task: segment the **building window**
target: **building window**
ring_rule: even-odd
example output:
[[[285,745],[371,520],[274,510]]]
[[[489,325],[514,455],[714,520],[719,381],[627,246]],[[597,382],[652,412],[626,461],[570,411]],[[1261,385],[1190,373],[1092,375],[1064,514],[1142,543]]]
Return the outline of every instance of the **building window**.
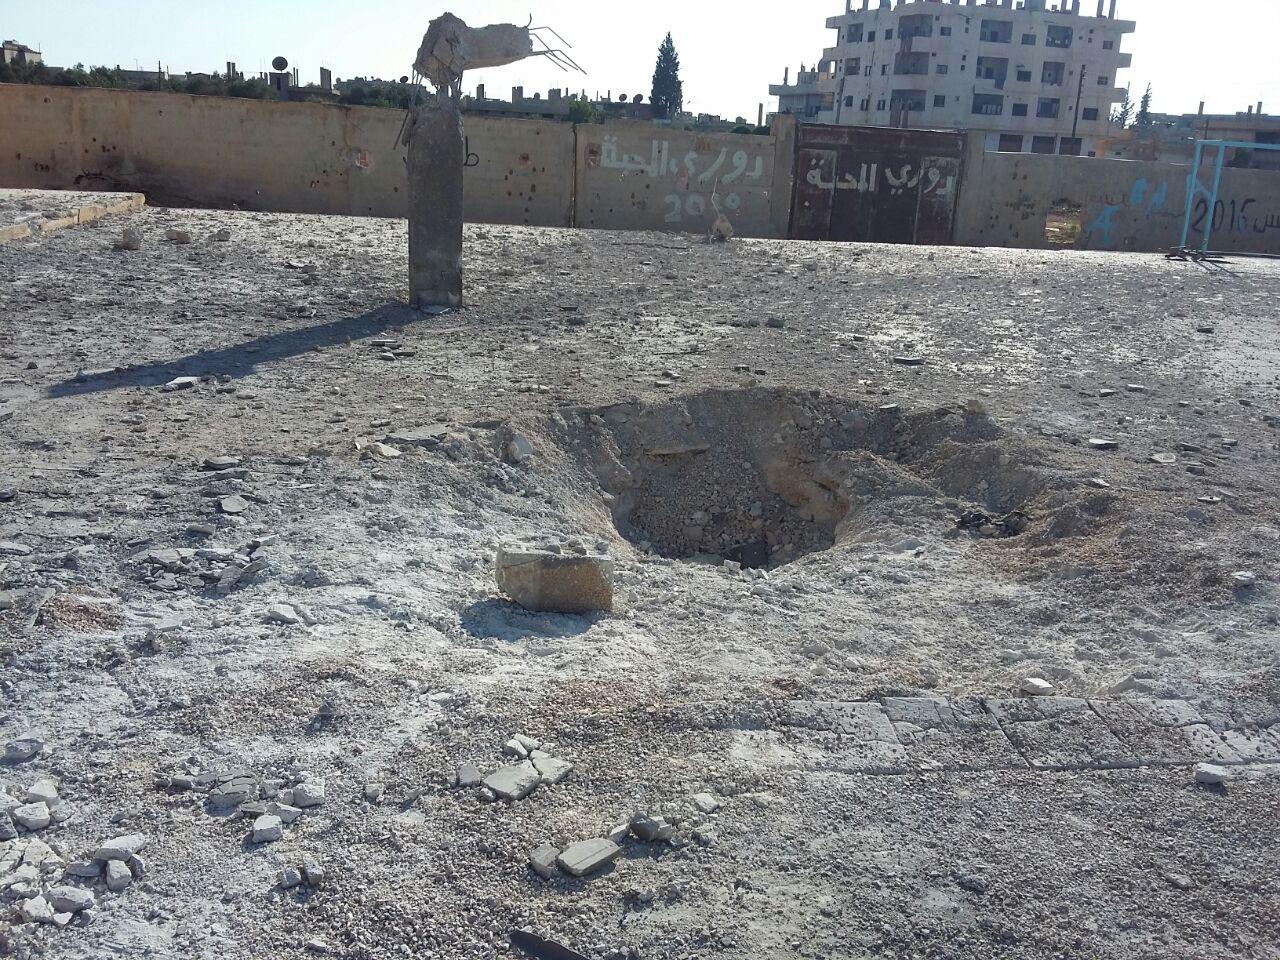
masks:
[[[1099,112],[1097,108],[1087,107],[1082,110],[1082,119],[1086,121],[1094,121],[1098,120]]]
[[[999,152],[1021,153],[1023,149],[1024,138],[1020,135],[1004,134],[999,137]]]
[[[1043,64],[1041,83],[1045,85],[1049,85],[1060,86],[1064,84],[1066,73],[1066,64],[1062,62],[1058,62],[1048,61]]]
[[[1099,86],[1110,86],[1110,77],[1105,75],[1100,75],[1097,82]]]
[[[1025,117],[1028,115],[1028,106],[1024,103],[1017,103],[1012,105],[1012,116]]]
[[[860,109],[863,111],[869,111],[870,107],[870,98],[863,98],[860,102]]]
[[[1062,137],[1059,146],[1059,155],[1080,156],[1082,149],[1082,138]]]
[[[944,26],[940,28],[940,32],[939,30],[941,36],[952,36],[952,28],[949,26]]]
[[[893,29],[886,29],[884,32],[884,40],[888,41],[893,39]]]
[[[1010,43],[1012,39],[1013,25],[1012,21],[994,20],[983,19],[981,23],[980,36],[981,41],[996,43]]]
[[[1037,39],[1035,33],[1031,33],[1027,34],[1023,34],[1021,40],[1022,44],[1032,46],[1036,44]]]
[[[1056,151],[1056,138],[1052,136],[1033,136],[1032,141],[1031,152],[1038,154],[1054,154]]]
[[[867,77],[872,77],[872,66],[869,65],[865,67],[864,75]]]
[[[880,99],[877,103],[877,111],[886,111],[886,100]]]
[[[862,42],[864,34],[864,26],[861,24],[855,24],[848,27],[847,38],[847,42],[851,43]]]
[[[876,38],[876,31],[869,31],[866,36],[867,42],[873,43]]]
[[[1105,40],[1102,45],[1104,50],[1113,50],[1115,46],[1115,42],[1111,40]]]
[[[948,74],[949,70],[948,65],[944,64],[939,64],[936,68],[936,73],[939,75],[943,75]]]
[[[887,75],[887,70],[888,64],[882,64],[881,69],[881,76]]]
[[[946,105],[946,99],[945,95],[935,95],[933,101],[934,108],[944,108]]]
[[[846,96],[844,100],[844,106],[852,108],[853,104],[853,96]]]
[[[1031,82],[1032,78],[1032,74],[1030,70],[1025,70],[1019,69],[1016,73],[1016,78],[1018,82]]]
[[[1065,49],[1071,47],[1073,38],[1073,28],[1068,26],[1051,25],[1047,27],[1046,46]]]
[[[861,71],[860,57],[856,57],[854,58],[849,58],[846,62],[846,73],[853,75],[858,75]]]
[[[1054,119],[1058,118],[1060,109],[1060,100],[1049,98],[1040,98],[1038,101],[1036,117],[1041,118]]]
[[[972,109],[972,114],[979,115],[997,116],[1002,114],[1004,98],[1000,95],[984,94],[974,94]]]

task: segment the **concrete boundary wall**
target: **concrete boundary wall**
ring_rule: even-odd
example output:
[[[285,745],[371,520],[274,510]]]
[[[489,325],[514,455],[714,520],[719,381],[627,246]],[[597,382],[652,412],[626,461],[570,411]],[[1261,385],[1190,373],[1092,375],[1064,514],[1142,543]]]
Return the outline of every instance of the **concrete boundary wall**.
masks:
[[[606,125],[582,125],[577,128],[576,197],[576,226],[587,228],[708,232],[720,211],[729,219],[738,235],[753,237],[782,237],[786,235],[794,160],[794,123],[783,123],[780,137],[721,133],[705,134],[661,128],[647,123],[618,123]]]
[[[1070,245],[1077,249],[1146,252],[1162,251],[1179,245],[1184,217],[1189,165],[1059,156],[983,152],[980,142],[969,154],[957,213],[956,244],[1042,249],[1062,247],[1046,238],[1046,224],[1052,212],[1059,221],[1068,216],[1061,211],[1079,207],[1075,220],[1078,238]],[[1223,172],[1210,248],[1224,251],[1280,254],[1280,172],[1229,168]],[[1203,235],[1196,229],[1209,221],[1208,199],[1195,201],[1189,245],[1198,246]],[[1206,165],[1202,175],[1208,180],[1213,169]]]
[[[300,213],[402,217],[408,215],[405,152],[398,142],[405,113],[388,109],[0,83],[0,187],[141,192],[157,203]],[[472,222],[705,233],[719,204],[740,236],[778,238],[789,236],[797,156],[797,124],[783,116],[769,136],[694,133],[629,122],[591,125],[472,116],[467,118],[466,218]],[[1090,250],[1159,251],[1176,245],[1180,237],[1188,168],[1177,164],[986,152],[977,136],[968,144],[955,213],[953,243],[977,246],[1055,248],[1045,230],[1052,215],[1071,246]],[[1280,253],[1280,172],[1227,169],[1215,211],[1199,199],[1194,220],[1218,224],[1211,246],[1222,251]]]
[[[154,202],[283,212],[401,217],[408,215],[405,152],[398,142],[405,113],[388,109],[30,85],[0,85],[0,129],[6,133],[0,155],[0,186],[58,189],[141,191]],[[467,217],[472,221],[562,227],[571,225],[574,145],[573,127],[561,123],[476,117],[467,119],[471,168],[467,170]]]

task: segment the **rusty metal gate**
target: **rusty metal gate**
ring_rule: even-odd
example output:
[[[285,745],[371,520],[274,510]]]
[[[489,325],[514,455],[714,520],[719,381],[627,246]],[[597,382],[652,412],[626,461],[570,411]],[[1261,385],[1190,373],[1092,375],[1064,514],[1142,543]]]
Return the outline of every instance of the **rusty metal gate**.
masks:
[[[930,244],[951,243],[965,147],[965,135],[953,132],[801,124],[797,136],[797,161],[790,230],[791,239]]]

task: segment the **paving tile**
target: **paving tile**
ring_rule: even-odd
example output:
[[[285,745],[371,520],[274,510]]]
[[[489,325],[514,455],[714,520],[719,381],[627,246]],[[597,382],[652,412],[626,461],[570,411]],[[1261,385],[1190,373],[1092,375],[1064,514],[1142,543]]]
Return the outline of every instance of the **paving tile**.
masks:
[[[1196,762],[1207,761],[1217,763],[1238,764],[1244,761],[1239,753],[1206,724],[1194,724],[1179,728],[1186,740]]]
[[[1142,766],[1192,764],[1197,758],[1189,746],[1186,737],[1180,728],[1157,724],[1148,710],[1126,700],[1092,700],[1090,704],[1091,709],[1102,718],[1108,727],[1131,752]]]
[[[902,697],[900,698],[884,698],[883,703],[884,712],[895,725],[899,723],[908,723],[923,729],[934,729],[943,725],[944,717],[950,717],[954,714],[946,699],[931,697]]]
[[[1010,740],[1034,769],[1071,770],[1132,768],[1139,765],[1138,758],[1111,730],[1096,713],[1086,710],[1065,714],[1056,718],[1003,724],[1004,730]]]
[[[1254,730],[1227,730],[1221,736],[1226,745],[1233,750],[1246,762],[1280,762],[1280,739],[1272,737],[1271,731]]]
[[[1145,710],[1157,725],[1171,727],[1180,727],[1205,723],[1205,718],[1188,702],[1177,700],[1159,700],[1155,701],[1139,701],[1136,707],[1141,710]]]
[[[798,701],[792,705],[791,719],[794,725],[839,734],[858,742],[880,742],[897,744],[898,740],[891,721],[880,704],[871,702]]]

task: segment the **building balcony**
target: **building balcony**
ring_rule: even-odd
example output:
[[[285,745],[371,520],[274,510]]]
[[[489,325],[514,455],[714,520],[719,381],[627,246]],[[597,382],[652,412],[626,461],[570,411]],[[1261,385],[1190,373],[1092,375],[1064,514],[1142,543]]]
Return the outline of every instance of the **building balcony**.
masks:
[[[1132,67],[1133,55],[1130,53],[1120,53],[1118,60],[1118,66],[1122,69]]]

